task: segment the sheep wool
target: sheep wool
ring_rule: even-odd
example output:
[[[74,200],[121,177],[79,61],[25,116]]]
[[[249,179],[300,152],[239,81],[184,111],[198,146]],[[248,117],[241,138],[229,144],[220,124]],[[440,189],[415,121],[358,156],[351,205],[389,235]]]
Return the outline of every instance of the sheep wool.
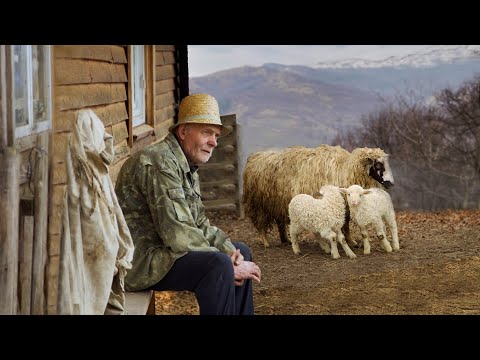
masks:
[[[395,215],[394,209],[390,195],[382,189],[374,188],[364,190],[360,185],[352,185],[346,189],[342,188],[339,190],[347,195],[347,200],[351,215],[353,220],[357,223],[360,228],[364,244],[364,254],[370,254],[371,250],[367,225],[373,225],[377,235],[381,241],[381,245],[387,252],[391,252],[393,245],[393,250],[399,250],[398,230]],[[392,234],[392,245],[391,245],[387,238],[385,224],[387,224]]]
[[[304,231],[310,231],[314,233],[322,248],[327,253],[331,253],[333,259],[337,259],[340,257],[337,246],[337,241],[341,244],[345,252],[349,258],[357,258],[346,242],[341,230],[345,220],[345,206],[343,198],[338,187],[331,185],[323,185],[320,191],[321,198],[317,199],[307,194],[299,194],[293,197],[288,207],[288,211],[290,220],[290,237],[292,244],[292,248],[295,254],[300,254],[300,249],[298,243],[298,235]],[[330,242],[325,244],[325,239]]]
[[[248,157],[243,176],[243,194],[242,201],[246,215],[251,219],[254,226],[259,232],[265,246],[269,246],[266,234],[276,224],[278,228],[281,242],[288,242],[286,227],[289,223],[288,214],[288,205],[294,196],[301,193],[313,195],[322,186],[328,184],[345,187],[355,184],[368,188],[375,187],[383,188],[382,184],[369,175],[375,165],[381,165],[383,178],[379,174],[377,178],[386,179],[388,183],[393,184],[393,178],[388,163],[388,155],[380,148],[355,148],[351,153],[339,146],[322,145],[316,148],[309,148],[298,146],[291,147],[281,150],[260,151],[252,154]],[[349,241],[348,222],[345,223],[344,231]]]

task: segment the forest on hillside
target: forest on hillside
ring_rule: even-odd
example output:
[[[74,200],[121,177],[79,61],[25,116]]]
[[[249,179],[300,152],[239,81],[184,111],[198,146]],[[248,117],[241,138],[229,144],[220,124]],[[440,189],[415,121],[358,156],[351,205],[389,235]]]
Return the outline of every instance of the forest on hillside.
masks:
[[[446,88],[436,93],[431,101],[427,103],[411,92],[396,96],[393,100],[385,101],[383,106],[374,112],[362,116],[359,126],[338,134],[331,144],[342,146],[348,150],[358,147],[378,147],[384,149],[390,156],[390,162],[394,175],[396,184],[390,193],[397,209],[416,209],[432,211],[447,209],[480,208],[480,75],[465,82],[456,89]]]

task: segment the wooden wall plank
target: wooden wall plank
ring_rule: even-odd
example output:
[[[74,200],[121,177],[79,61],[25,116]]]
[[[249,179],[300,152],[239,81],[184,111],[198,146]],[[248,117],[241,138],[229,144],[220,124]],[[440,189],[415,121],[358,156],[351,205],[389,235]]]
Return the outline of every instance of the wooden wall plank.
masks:
[[[121,160],[130,156],[130,149],[128,146],[127,140],[125,139],[114,147],[115,151],[115,154],[114,163],[116,163]]]
[[[155,45],[157,51],[175,51],[175,45]]]
[[[78,85],[65,85],[56,87],[56,105],[57,111],[77,109],[98,105],[105,105],[127,100],[125,84],[82,84]]]
[[[75,58],[108,61],[108,62],[126,64],[127,60],[124,46],[110,45],[55,45],[55,54],[56,58]]]
[[[127,78],[126,69],[124,64],[114,64],[105,62],[76,59],[59,59],[56,61],[55,72],[55,80],[58,85],[83,84],[94,83],[127,83]]]
[[[120,143],[124,140],[128,138],[128,135],[127,126],[126,122],[121,122],[112,126],[113,135],[114,139],[114,145],[116,145]]]
[[[121,168],[124,163],[128,158],[125,158],[114,164],[109,168],[110,177],[113,183],[115,184],[116,181]]]
[[[52,148],[53,157],[52,155],[53,160],[53,164],[54,164],[66,161],[65,160],[66,155],[68,146],[68,138],[70,134],[70,132],[64,132],[60,133],[54,133],[53,135]]]
[[[162,138],[168,134],[168,130],[170,126],[174,124],[174,120],[173,118],[156,124],[155,129],[155,134],[157,139],[161,139]]]
[[[159,66],[156,66],[156,75],[155,79],[158,80],[156,81],[163,80],[176,77],[175,69],[174,65],[163,65]]]
[[[175,105],[171,105],[163,108],[156,109],[155,114],[155,124],[158,124],[164,121],[175,117]]]
[[[175,81],[172,77],[172,79],[168,79],[157,81],[156,80],[155,87],[155,94],[158,95],[175,90]]]
[[[126,107],[126,103],[123,101],[121,102],[105,105],[93,106],[89,107],[98,116],[105,126],[108,126],[128,119],[128,116]],[[70,131],[74,128],[75,124],[77,110],[59,111],[53,121],[53,130],[56,132],[61,132]]]
[[[162,51],[156,51],[155,54],[155,61],[157,66],[164,65],[165,65],[165,60],[163,54],[165,53]]]
[[[132,153],[133,154],[138,151],[141,150],[149,145],[156,139],[154,135],[150,135],[141,139],[136,140],[133,145],[132,150],[131,149]]]
[[[163,52],[163,57],[166,65],[167,64],[175,64],[176,60],[175,57],[175,53],[173,52]]]
[[[175,105],[175,97],[173,92],[169,92],[155,96],[155,102],[157,109],[164,108],[170,106]]]

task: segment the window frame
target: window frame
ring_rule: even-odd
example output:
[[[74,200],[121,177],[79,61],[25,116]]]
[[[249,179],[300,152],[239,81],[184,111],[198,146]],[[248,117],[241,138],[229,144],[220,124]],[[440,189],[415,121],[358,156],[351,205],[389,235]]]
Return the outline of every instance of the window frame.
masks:
[[[132,127],[135,127],[147,123],[146,108],[146,92],[147,88],[146,83],[146,58],[145,45],[131,45],[132,60],[130,65],[132,77],[131,79],[132,83],[131,92],[132,90]]]
[[[21,138],[51,129],[52,125],[52,67],[51,63],[52,55],[52,50],[50,45],[36,45],[44,47],[45,51],[45,58],[44,63],[38,69],[45,69],[45,74],[42,94],[45,94],[45,104],[46,110],[45,121],[34,121],[34,100],[33,89],[34,85],[33,54],[33,45],[19,45],[26,46],[26,68],[21,69],[26,72],[27,87],[26,92],[26,104],[27,124],[18,126],[16,124],[15,110],[17,101],[15,93],[15,80],[16,72],[14,52],[14,45],[10,45],[9,58],[11,72],[10,76],[12,108],[13,125],[15,129],[15,138]]]

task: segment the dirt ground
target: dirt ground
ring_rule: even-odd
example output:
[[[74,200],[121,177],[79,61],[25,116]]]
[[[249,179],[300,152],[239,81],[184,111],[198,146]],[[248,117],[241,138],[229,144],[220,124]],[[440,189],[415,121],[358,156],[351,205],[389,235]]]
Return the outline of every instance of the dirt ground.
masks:
[[[351,248],[357,255],[356,259],[348,259],[339,245],[340,259],[334,260],[322,251],[318,243],[306,236],[299,243],[302,254],[294,255],[290,245],[281,244],[275,231],[269,234],[270,247],[265,249],[249,219],[240,219],[231,215],[214,213],[210,214],[211,223],[221,228],[235,241],[243,241],[251,247],[255,261],[262,269],[262,282],[254,284],[255,314],[264,315],[315,315],[348,314],[354,315],[385,314],[415,315],[420,314],[480,314],[480,210],[463,210],[431,213],[417,212],[397,212],[396,216],[399,230],[400,252],[387,253],[381,249],[378,240],[372,235],[372,251],[370,255],[363,255],[363,248]],[[188,292],[156,292],[156,314],[198,314],[198,306],[193,294]],[[361,243],[361,236],[356,227],[352,226],[353,238]]]

